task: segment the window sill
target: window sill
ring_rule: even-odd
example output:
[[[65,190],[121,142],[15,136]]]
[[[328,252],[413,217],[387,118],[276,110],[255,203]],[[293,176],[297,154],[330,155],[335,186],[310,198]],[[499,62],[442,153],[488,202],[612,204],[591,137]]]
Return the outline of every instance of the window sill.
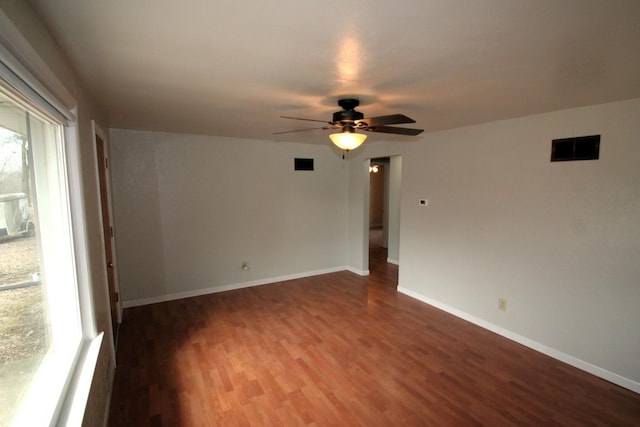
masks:
[[[104,331],[91,340],[87,339],[82,342],[80,353],[80,357],[76,366],[75,371],[65,397],[63,400],[60,414],[56,422],[51,424],[59,426],[81,426],[83,419],[100,351],[101,346],[104,336]]]

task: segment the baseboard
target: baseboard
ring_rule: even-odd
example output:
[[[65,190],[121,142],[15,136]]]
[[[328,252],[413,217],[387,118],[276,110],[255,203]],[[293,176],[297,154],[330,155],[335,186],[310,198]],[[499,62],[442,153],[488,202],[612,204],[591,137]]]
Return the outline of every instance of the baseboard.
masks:
[[[370,270],[363,270],[357,269],[353,267],[346,267],[345,269],[355,274],[357,274],[361,276],[367,276],[370,274]]]
[[[391,258],[387,258],[387,263],[390,263],[396,265],[400,266],[399,265],[399,260]]]
[[[397,289],[399,292],[444,311],[455,316],[463,319],[483,328],[558,360],[613,383],[637,393],[640,393],[640,383],[619,375],[547,346],[479,318],[403,287],[399,286]]]
[[[219,286],[198,289],[190,291],[176,293],[147,298],[125,301],[123,303],[123,308],[128,308],[170,301],[186,298],[215,293],[223,292],[245,288],[270,284],[290,280],[342,271],[346,270],[353,271],[350,267],[344,266],[311,271],[275,277],[237,283]],[[367,273],[363,275],[369,274],[367,269]]]

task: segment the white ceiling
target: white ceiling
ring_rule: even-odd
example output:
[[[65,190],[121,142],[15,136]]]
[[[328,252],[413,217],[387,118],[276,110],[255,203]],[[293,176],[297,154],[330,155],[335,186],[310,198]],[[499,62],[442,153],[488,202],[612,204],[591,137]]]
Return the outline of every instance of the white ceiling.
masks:
[[[106,114],[109,127],[159,130],[273,140],[328,143],[327,132],[322,130],[273,136],[273,132],[314,126],[314,123],[280,119],[281,114],[329,121],[340,97],[349,96],[361,99],[359,110],[367,116],[403,113],[418,121],[414,126],[430,131],[640,96],[640,1],[636,0],[328,0],[130,0],[126,1],[30,0]],[[391,138],[378,133],[369,140]]]

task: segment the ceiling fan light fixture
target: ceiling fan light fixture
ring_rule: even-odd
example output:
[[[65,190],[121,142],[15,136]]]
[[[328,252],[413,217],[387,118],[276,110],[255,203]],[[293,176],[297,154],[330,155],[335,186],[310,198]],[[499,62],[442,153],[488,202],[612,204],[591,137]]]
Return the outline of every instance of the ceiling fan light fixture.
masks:
[[[352,131],[345,131],[343,132],[335,133],[328,135],[334,145],[343,150],[346,151],[354,150],[364,143],[368,135],[356,133]]]

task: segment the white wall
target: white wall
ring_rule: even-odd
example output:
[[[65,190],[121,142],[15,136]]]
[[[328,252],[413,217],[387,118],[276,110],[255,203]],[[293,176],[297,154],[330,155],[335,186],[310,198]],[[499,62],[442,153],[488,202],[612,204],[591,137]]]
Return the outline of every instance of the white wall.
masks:
[[[429,134],[420,143],[407,146],[403,160],[400,250],[401,257],[400,286],[404,291],[520,336],[629,380],[628,385],[640,391],[640,215],[640,99],[550,113]],[[602,134],[599,160],[550,163],[550,151],[552,138]],[[499,311],[496,304],[499,297],[508,299],[507,312]],[[422,197],[429,198],[429,208],[419,208],[416,200]]]
[[[365,147],[357,151],[348,153],[348,161],[349,165],[348,172],[348,225],[347,229],[348,235],[348,242],[347,263],[353,272],[363,275],[369,274],[368,260],[369,232],[368,210],[370,186],[369,177],[370,156],[365,158],[363,155],[367,148],[365,143]]]
[[[388,210],[389,214],[388,229],[388,261],[399,265],[399,250],[400,218],[401,195],[402,185],[402,156],[390,156],[389,175],[389,201]]]
[[[111,129],[110,134],[112,149],[114,204],[120,283],[123,300],[127,303],[203,290],[210,290],[277,277],[344,268],[346,263],[347,165],[338,154],[325,145],[294,144],[179,134]],[[293,171],[294,157],[315,158],[315,171]],[[250,271],[241,271],[242,261],[248,261]]]

